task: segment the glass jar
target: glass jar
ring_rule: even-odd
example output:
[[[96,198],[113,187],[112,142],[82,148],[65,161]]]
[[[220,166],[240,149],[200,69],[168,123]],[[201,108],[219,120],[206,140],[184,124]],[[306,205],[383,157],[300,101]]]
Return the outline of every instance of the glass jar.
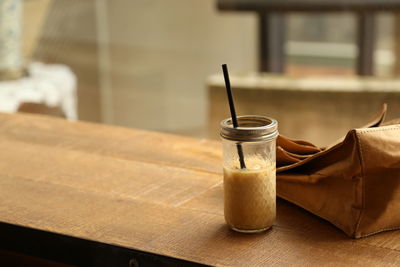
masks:
[[[221,135],[223,142],[224,202],[224,214],[227,224],[235,231],[251,233],[264,231],[271,227],[276,217],[276,139],[278,135],[277,129],[278,125],[277,120],[262,116],[249,115],[237,117],[239,127],[234,129],[231,118],[226,119],[221,122]]]

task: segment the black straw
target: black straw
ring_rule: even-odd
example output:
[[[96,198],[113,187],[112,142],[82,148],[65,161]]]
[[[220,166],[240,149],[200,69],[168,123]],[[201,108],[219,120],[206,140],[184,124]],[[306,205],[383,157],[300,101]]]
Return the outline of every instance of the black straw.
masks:
[[[222,68],[224,76],[226,89],[227,93],[228,99],[231,115],[233,125],[234,129],[238,127],[238,125],[235,108],[234,104],[232,91],[231,88],[229,76],[228,69],[226,64],[222,64]],[[240,165],[241,170],[246,168],[242,147],[240,143],[236,143],[237,148],[239,157]]]

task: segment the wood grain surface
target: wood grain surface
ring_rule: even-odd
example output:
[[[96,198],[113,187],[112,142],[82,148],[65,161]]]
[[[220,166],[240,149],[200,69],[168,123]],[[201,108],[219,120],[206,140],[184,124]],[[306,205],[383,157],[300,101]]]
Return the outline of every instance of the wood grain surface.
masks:
[[[350,239],[329,223],[285,201],[278,200],[278,218],[272,229],[262,234],[240,234],[230,231],[224,223],[221,163],[221,148],[219,142],[182,137],[159,133],[80,122],[69,122],[65,120],[36,115],[18,114],[10,115],[0,114],[0,221],[104,243],[216,266],[321,265],[398,266],[400,262],[400,231],[388,232],[357,240]]]

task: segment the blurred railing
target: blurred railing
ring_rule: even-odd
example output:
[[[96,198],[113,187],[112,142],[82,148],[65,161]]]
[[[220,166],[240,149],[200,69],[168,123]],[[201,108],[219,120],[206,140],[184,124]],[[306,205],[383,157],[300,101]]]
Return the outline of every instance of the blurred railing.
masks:
[[[222,11],[238,11],[257,12],[259,19],[259,71],[264,72],[283,73],[285,70],[285,57],[284,44],[286,40],[286,35],[285,14],[289,12],[336,12],[340,11],[353,12],[358,16],[357,24],[357,43],[358,51],[356,69],[356,73],[361,76],[372,76],[374,73],[373,63],[376,37],[375,20],[375,13],[380,11],[393,12],[398,12],[400,9],[400,0],[366,0],[362,1],[358,0],[217,0],[218,9]]]

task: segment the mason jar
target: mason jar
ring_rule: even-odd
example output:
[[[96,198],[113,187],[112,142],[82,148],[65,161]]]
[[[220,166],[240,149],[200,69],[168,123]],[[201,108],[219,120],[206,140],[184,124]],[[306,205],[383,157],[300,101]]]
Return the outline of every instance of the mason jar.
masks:
[[[271,227],[275,220],[276,216],[276,139],[278,135],[278,124],[276,120],[268,117],[251,115],[237,117],[239,127],[234,128],[231,118],[226,119],[221,122],[221,134],[223,147],[224,201],[224,215],[227,224],[235,231],[248,233],[264,231]]]

